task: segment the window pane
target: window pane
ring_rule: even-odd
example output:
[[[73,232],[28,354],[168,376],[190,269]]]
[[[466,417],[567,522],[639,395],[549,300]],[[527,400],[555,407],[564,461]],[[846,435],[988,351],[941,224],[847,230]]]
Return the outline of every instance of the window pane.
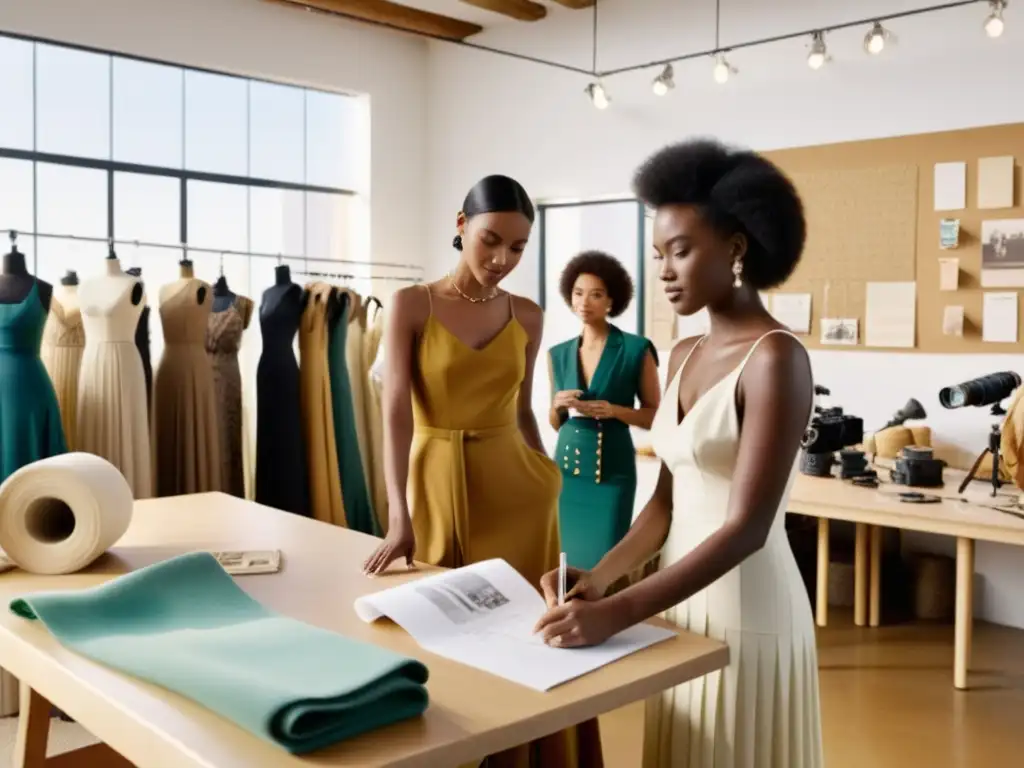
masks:
[[[250,249],[255,253],[295,255],[300,256],[304,254],[304,234],[305,228],[304,197],[302,192],[296,191],[254,187],[249,189],[250,203]]]
[[[359,166],[359,157],[369,157],[363,149],[368,146],[363,124],[363,109],[357,98],[315,91],[306,91],[306,183],[312,186],[334,187],[351,190],[361,189],[362,170]]]
[[[0,147],[29,150],[33,149],[33,96],[32,43],[15,39],[0,37],[0,80],[3,102],[3,116],[0,120]]]
[[[193,181],[187,182],[187,224],[188,244],[193,247],[243,251],[248,250],[247,233],[247,188],[239,185]]]
[[[75,235],[106,238],[108,225],[107,187],[107,173],[100,170],[41,163],[37,165],[37,220],[40,233],[52,235]]]
[[[56,285],[69,269],[76,271],[80,280],[85,280],[102,272],[104,260],[108,252],[106,243],[80,242],[40,237],[37,241],[37,260],[36,275],[43,280]]]
[[[246,176],[248,163],[247,123],[248,119],[247,81],[238,78],[192,71],[185,72],[185,161],[186,169]]]
[[[22,232],[30,232],[34,229],[33,214],[33,179],[32,162],[25,160],[0,158],[0,225],[3,229],[3,240],[0,244],[0,248],[6,248],[8,242],[7,231],[13,229]]]
[[[36,44],[37,114],[37,150],[45,152],[106,159],[110,158],[110,56],[41,44]]]
[[[323,260],[340,259],[353,259],[353,239],[356,231],[351,222],[352,216],[353,198],[347,195],[323,193],[306,193],[306,258]]]
[[[179,68],[114,57],[113,62],[113,159],[124,162],[180,168],[183,162],[183,137],[182,110],[183,72]]]
[[[117,172],[114,176],[114,237],[123,240],[138,240],[151,243],[180,244],[180,180],[169,177]]]
[[[254,177],[297,183],[304,182],[304,107],[303,90],[298,88],[259,82],[251,82],[249,99],[250,109],[250,157],[249,174]]]

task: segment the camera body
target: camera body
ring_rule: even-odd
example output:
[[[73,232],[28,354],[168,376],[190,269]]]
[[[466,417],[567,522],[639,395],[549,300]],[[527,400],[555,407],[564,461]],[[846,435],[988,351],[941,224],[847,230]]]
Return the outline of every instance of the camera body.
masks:
[[[802,446],[805,452],[811,454],[835,453],[843,449],[863,442],[863,422],[861,418],[845,414],[840,406],[828,408],[816,408],[816,413],[804,435]]]
[[[897,484],[915,487],[941,487],[944,483],[943,474],[944,462],[933,457],[932,449],[927,447],[908,446],[903,448],[901,456],[896,459],[894,467],[891,471],[891,481]]]

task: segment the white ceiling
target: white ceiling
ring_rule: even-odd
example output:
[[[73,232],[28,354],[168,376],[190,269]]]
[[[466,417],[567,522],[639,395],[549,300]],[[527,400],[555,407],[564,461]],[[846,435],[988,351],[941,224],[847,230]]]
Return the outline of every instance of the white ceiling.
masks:
[[[532,26],[540,25],[561,14],[583,15],[588,18],[593,9],[574,10],[566,8],[551,0],[533,0],[548,7],[548,15],[543,19],[533,22],[520,21],[507,16],[482,9],[458,0],[394,0],[403,5],[452,17],[479,24],[485,28],[508,24],[520,26],[527,30]]]

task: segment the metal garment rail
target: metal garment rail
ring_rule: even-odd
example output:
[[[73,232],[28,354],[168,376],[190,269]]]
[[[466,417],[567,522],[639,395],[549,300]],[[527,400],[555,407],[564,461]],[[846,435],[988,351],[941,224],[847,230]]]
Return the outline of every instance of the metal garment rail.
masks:
[[[372,281],[378,280],[383,281],[388,281],[418,283],[422,283],[422,278],[418,277],[389,275],[385,276],[376,276],[354,275],[342,273],[300,270],[293,270],[293,274],[311,277],[318,277],[332,279],[345,280],[360,279]]]
[[[322,259],[278,253],[274,254],[226,249],[216,249],[192,246],[185,243],[153,243],[144,241],[102,237],[45,233],[12,229],[7,229],[12,246],[16,245],[19,236],[33,236],[38,238],[100,243],[106,244],[111,248],[116,245],[177,250],[186,255],[190,252],[211,254],[223,256],[228,255],[276,259],[280,265],[285,259],[311,261],[328,261],[333,263],[423,271],[422,265],[360,260],[332,259]]]

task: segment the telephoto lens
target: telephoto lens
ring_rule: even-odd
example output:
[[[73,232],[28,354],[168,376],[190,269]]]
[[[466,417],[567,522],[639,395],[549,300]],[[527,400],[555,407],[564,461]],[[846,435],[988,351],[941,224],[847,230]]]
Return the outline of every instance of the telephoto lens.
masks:
[[[958,385],[942,388],[939,393],[939,401],[942,406],[949,409],[971,406],[983,407],[997,403],[1010,396],[1021,383],[1021,378],[1017,373],[1008,371],[985,375]]]

